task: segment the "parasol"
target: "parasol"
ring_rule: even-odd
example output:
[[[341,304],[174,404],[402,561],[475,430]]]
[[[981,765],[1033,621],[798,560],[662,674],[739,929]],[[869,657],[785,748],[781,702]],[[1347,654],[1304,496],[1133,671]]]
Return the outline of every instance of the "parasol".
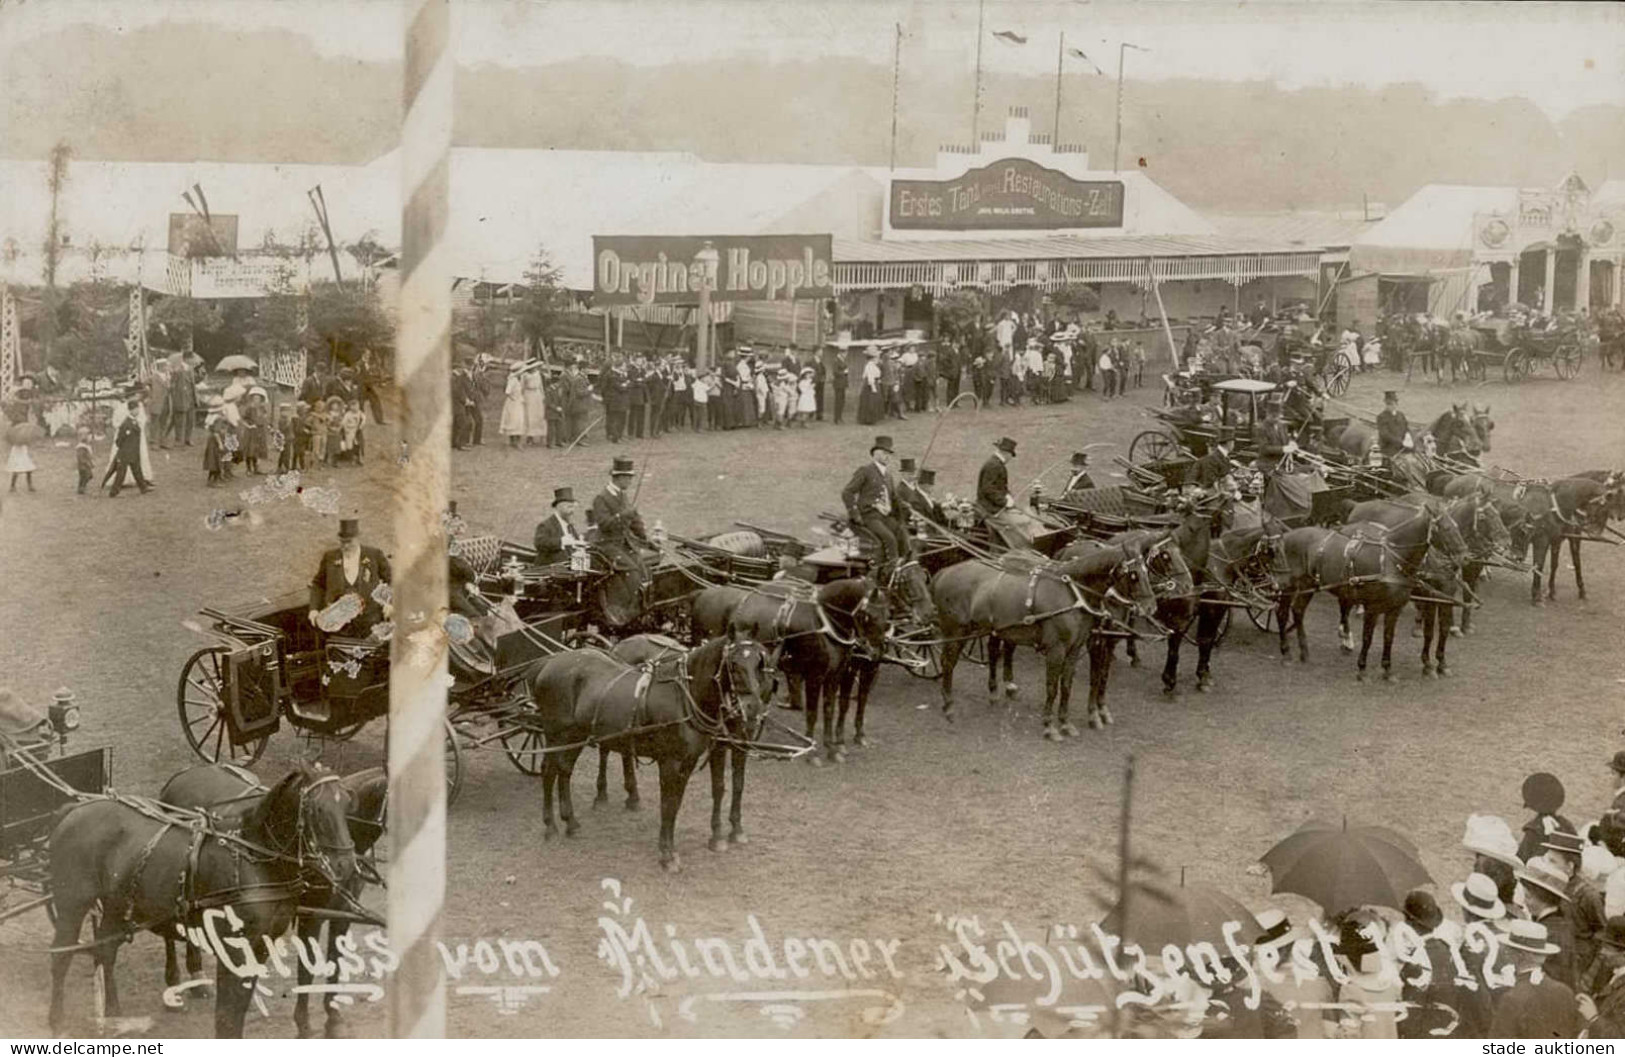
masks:
[[[1236,922],[1242,926],[1237,939],[1249,944],[1262,930],[1252,912],[1242,903],[1210,885],[1197,883],[1169,890],[1142,885],[1137,892],[1127,931],[1122,928],[1120,908],[1114,908],[1100,926],[1107,934],[1119,936],[1125,943],[1138,943],[1148,956],[1157,956],[1167,944],[1182,948],[1194,943],[1211,942],[1221,951],[1226,950],[1225,923]]]
[[[1260,860],[1272,874],[1272,893],[1291,892],[1317,902],[1329,917],[1349,908],[1365,905],[1402,908],[1405,895],[1418,886],[1433,883],[1429,874],[1419,862],[1416,846],[1398,831],[1376,826],[1348,827],[1346,819],[1341,826],[1312,820],[1269,850]]]
[[[247,355],[235,354],[222,358],[215,366],[215,370],[226,372],[244,371],[257,374],[259,367],[258,363]]]

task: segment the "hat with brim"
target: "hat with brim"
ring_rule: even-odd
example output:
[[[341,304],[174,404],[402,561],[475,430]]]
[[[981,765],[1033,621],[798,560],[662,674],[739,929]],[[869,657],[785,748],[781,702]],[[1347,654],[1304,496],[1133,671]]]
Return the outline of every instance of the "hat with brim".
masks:
[[[1005,453],[1013,457],[1016,455],[1017,444],[1013,439],[1006,437],[1002,437],[993,445],[996,449]]]
[[[884,451],[890,454],[894,452],[893,442],[891,436],[881,435],[875,437],[870,449],[869,450],[871,455],[876,451]]]
[[[1598,938],[1600,943],[1621,950],[1625,950],[1625,916],[1616,915],[1608,918],[1606,928]]]
[[[631,476],[634,472],[634,463],[630,458],[618,457],[614,457],[611,470],[611,476]]]
[[[1584,842],[1578,834],[1559,830],[1548,834],[1546,842],[1541,844],[1542,849],[1555,852],[1572,855],[1577,857],[1583,854]]]
[[[918,484],[925,487],[929,487],[935,484],[936,472],[932,469],[922,469],[918,471],[917,479]]]
[[[1466,880],[1452,885],[1450,890],[1454,900],[1468,913],[1487,920],[1498,920],[1504,918],[1507,912],[1493,880],[1484,874],[1475,872],[1469,875]]]
[[[1385,402],[1397,402],[1398,398],[1398,391],[1389,390],[1384,392],[1384,398]]]
[[[1517,857],[1518,842],[1509,825],[1504,819],[1497,816],[1475,814],[1468,817],[1462,844],[1467,850],[1516,869],[1522,867],[1522,860]]]
[[[569,486],[563,486],[555,489],[553,501],[551,505],[556,507],[562,503],[570,502],[571,503],[576,502],[573,492],[573,488]]]
[[[1075,452],[1071,457],[1071,464],[1075,466],[1083,466],[1087,464],[1089,457],[1086,452]]]
[[[1501,926],[1500,942],[1502,946],[1523,952],[1540,955],[1552,955],[1560,952],[1560,947],[1550,942],[1547,928],[1541,923],[1524,919],[1510,919]]]
[[[1527,887],[1531,886],[1542,889],[1546,893],[1557,899],[1567,902],[1571,900],[1566,892],[1567,880],[1555,866],[1538,857],[1530,860],[1522,870],[1515,871],[1516,878]]]
[[[349,518],[347,519],[341,519],[338,533],[338,537],[342,540],[354,539],[359,538],[360,535],[358,519]]]

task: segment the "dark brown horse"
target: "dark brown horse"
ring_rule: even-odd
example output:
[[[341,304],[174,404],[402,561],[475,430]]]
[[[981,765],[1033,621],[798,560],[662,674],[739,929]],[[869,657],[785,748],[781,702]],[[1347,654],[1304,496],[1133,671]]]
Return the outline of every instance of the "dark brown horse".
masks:
[[[730,738],[719,738],[713,741],[708,756],[712,796],[712,834],[708,847],[713,851],[723,851],[730,845],[741,845],[749,843],[742,824],[742,806],[748,750],[746,743]],[[681,644],[667,637],[656,635],[638,635],[619,641],[611,652],[616,659],[633,666],[654,666],[688,652]],[[624,778],[628,794],[627,809],[636,809],[638,793],[633,765],[638,751],[637,738],[631,738],[620,750],[625,770]],[[731,760],[732,767],[732,794],[729,815],[730,829],[725,839],[722,827],[722,804],[726,783],[726,771]],[[601,746],[597,796],[594,804],[606,801],[604,759],[609,750]]]
[[[1189,635],[1198,647],[1197,690],[1205,694],[1212,688],[1211,657],[1223,616],[1221,606],[1203,603],[1204,597],[1216,597],[1223,592],[1208,572],[1216,513],[1188,503],[1182,511],[1180,523],[1170,531],[1143,530],[1111,536],[1107,544],[1122,542],[1145,549],[1159,539],[1167,538],[1173,547],[1163,550],[1149,570],[1154,582],[1168,587],[1159,587],[1155,619],[1167,631],[1165,663],[1161,678],[1164,693],[1171,696],[1177,693],[1180,646]],[[1127,652],[1134,667],[1140,666],[1136,637],[1126,638]],[[1070,556],[1071,546],[1061,556]]]
[[[718,739],[749,740],[757,736],[766,714],[765,686],[767,658],[764,648],[754,641],[717,637],[692,650],[635,668],[594,647],[561,653],[540,661],[528,684],[546,744],[542,775],[544,790],[544,838],[555,836],[554,798],[557,793],[567,836],[578,832],[569,783],[579,753],[590,745],[608,741],[618,751],[635,743],[636,754],[657,761],[661,790],[660,858],[663,868],[679,870],[674,826],[690,774]]]
[[[861,747],[871,744],[871,739],[865,734],[864,725],[868,700],[881,668],[882,660],[868,651],[854,651],[837,675],[838,707],[835,728],[836,760],[844,759],[846,719],[850,711],[854,714],[854,745]],[[936,604],[931,594],[929,579],[917,559],[909,559],[894,565],[888,593],[893,613],[908,613],[912,619],[911,631],[917,634],[923,632],[934,638],[938,636]]]
[[[1498,565],[1527,572],[1528,568],[1521,565],[1522,555],[1528,550],[1530,533],[1528,513],[1522,501],[1523,488],[1514,482],[1475,472],[1461,475],[1444,475],[1431,482],[1430,491],[1453,500],[1472,495],[1484,496],[1493,508],[1507,535],[1507,542],[1496,560],[1487,560],[1477,553],[1463,565],[1462,581],[1468,591],[1475,593],[1485,568],[1490,565]],[[1469,608],[1461,612],[1460,625],[1463,634],[1471,634],[1473,610]]]
[[[808,761],[816,765],[844,760],[844,748],[837,743],[835,724],[835,695],[838,677],[854,653],[866,651],[876,658],[882,653],[890,624],[890,607],[885,594],[866,578],[849,578],[818,586],[795,580],[771,581],[749,590],[743,597],[735,597],[732,588],[707,588],[696,597],[693,610],[695,623],[715,619],[715,614],[728,611],[728,600],[733,599],[727,627],[761,641],[773,651],[775,669],[799,680],[805,693],[805,734],[815,739],[822,714],[824,755],[811,754]]]
[[[1288,634],[1296,630],[1300,661],[1307,662],[1307,638],[1303,617],[1315,593],[1327,589],[1339,600],[1342,648],[1352,650],[1349,613],[1356,605],[1364,608],[1362,643],[1356,678],[1362,682],[1378,617],[1384,620],[1383,679],[1392,681],[1392,645],[1399,612],[1408,601],[1424,555],[1435,545],[1452,566],[1466,556],[1466,546],[1454,524],[1436,504],[1426,504],[1412,511],[1404,523],[1395,527],[1367,521],[1349,523],[1338,529],[1311,527],[1294,529],[1283,536],[1277,562],[1277,613],[1281,659],[1289,657]]]
[[[1516,551],[1519,559],[1532,550],[1531,604],[1544,605],[1541,593],[1542,570],[1549,564],[1546,598],[1555,600],[1557,573],[1562,540],[1568,539],[1579,599],[1586,597],[1581,560],[1580,544],[1582,536],[1603,534],[1609,520],[1625,517],[1625,482],[1613,471],[1589,471],[1584,474],[1548,482],[1527,482],[1522,485],[1521,501],[1526,514],[1524,540],[1525,550]]]
[[[215,826],[236,831],[270,792],[254,774],[228,763],[196,766],[173,777],[158,794],[161,804],[206,812]],[[357,857],[367,855],[383,834],[389,780],[383,767],[373,767],[339,778],[346,800],[348,829]],[[339,937],[347,933],[349,925],[336,920],[331,923],[324,960],[315,957],[322,921],[302,916],[296,922],[296,940],[302,948],[297,959],[297,983],[303,987],[313,981],[312,962],[336,967]],[[319,877],[300,903],[348,913],[357,913],[364,876],[359,870],[339,890],[323,884]],[[294,1019],[299,1038],[310,1038],[309,993],[301,990],[295,1000]],[[326,1037],[341,1037],[342,1016],[332,994],[323,994]],[[174,939],[166,937],[165,982],[170,988],[179,982]],[[189,973],[196,977],[200,966],[197,945],[186,944],[186,962]]]
[[[114,971],[118,946],[135,931],[150,930],[168,938],[179,924],[204,929],[204,918],[218,911],[247,944],[282,935],[292,924],[301,895],[315,885],[343,886],[357,871],[346,815],[347,798],[336,776],[302,766],[280,780],[246,816],[234,834],[208,826],[201,816],[133,798],[100,798],[83,802],[66,811],[49,838],[52,903],[56,917],[50,1022],[53,1032],[61,1028],[65,979],[85,917],[99,904],[91,951],[102,973],[107,1015],[118,1015],[119,1004]],[[215,1036],[241,1037],[254,978],[241,979],[222,961],[216,970]]]
[[[1132,615],[1148,616],[1157,602],[1144,557],[1126,546],[1116,546],[1069,561],[1034,560],[1024,555],[1009,554],[996,561],[977,559],[961,562],[938,572],[931,583],[945,640],[941,676],[944,714],[951,720],[953,709],[952,675],[967,640],[989,637],[989,697],[996,696],[993,641],[1032,646],[1045,658],[1046,676],[1044,719],[1046,741],[1079,733],[1068,719],[1070,691],[1078,655],[1096,630],[1126,630]],[[1111,721],[1100,703],[1104,688],[1096,685],[1096,673],[1092,667],[1089,722],[1097,727]]]

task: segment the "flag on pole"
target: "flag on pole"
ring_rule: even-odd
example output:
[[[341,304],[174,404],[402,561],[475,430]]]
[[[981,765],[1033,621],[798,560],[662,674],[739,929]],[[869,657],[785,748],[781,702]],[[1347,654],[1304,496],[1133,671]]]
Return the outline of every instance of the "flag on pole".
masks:
[[[1014,45],[1023,45],[1027,42],[1027,38],[1012,31],[995,31],[991,36],[1005,42]]]
[[[1096,74],[1104,76],[1103,72],[1081,49],[1075,48],[1068,48],[1068,54],[1089,63],[1090,67],[1094,70]]]

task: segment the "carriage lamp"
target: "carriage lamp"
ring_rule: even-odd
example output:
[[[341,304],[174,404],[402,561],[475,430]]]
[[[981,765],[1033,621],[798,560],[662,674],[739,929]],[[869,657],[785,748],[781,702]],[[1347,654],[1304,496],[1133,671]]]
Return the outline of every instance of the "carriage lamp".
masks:
[[[80,726],[80,708],[72,691],[64,687],[55,691],[48,709],[49,721],[61,744],[65,745],[69,734]]]

